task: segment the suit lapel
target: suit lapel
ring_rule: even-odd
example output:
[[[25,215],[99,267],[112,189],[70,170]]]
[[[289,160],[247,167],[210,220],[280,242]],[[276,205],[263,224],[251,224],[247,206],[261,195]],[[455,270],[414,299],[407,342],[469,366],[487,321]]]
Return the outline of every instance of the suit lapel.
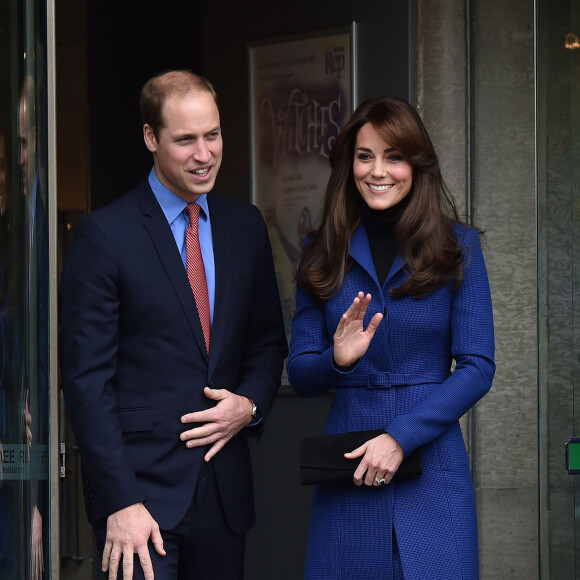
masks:
[[[143,215],[143,223],[150,236],[164,268],[174,288],[193,333],[202,353],[207,357],[206,348],[200,321],[191,287],[171,230],[163,212],[147,182],[139,191],[141,208]]]
[[[208,376],[211,376],[217,364],[227,327],[227,321],[229,316],[230,296],[232,289],[231,277],[233,265],[232,260],[232,243],[231,236],[224,213],[224,208],[216,208],[216,196],[211,194],[207,196],[211,222],[215,271],[215,293],[214,312],[212,326],[210,356]]]

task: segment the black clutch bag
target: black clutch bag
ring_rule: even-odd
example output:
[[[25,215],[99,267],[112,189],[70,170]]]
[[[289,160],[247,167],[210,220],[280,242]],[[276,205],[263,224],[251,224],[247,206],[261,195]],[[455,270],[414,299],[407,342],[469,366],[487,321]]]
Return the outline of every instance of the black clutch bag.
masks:
[[[303,438],[300,442],[299,451],[301,484],[306,485],[352,483],[354,473],[362,458],[352,459],[345,459],[344,453],[352,451],[367,441],[385,432],[383,429],[375,430],[358,431]],[[422,461],[421,450],[417,448],[415,452],[405,457],[394,476],[398,480],[405,479],[422,475]]]

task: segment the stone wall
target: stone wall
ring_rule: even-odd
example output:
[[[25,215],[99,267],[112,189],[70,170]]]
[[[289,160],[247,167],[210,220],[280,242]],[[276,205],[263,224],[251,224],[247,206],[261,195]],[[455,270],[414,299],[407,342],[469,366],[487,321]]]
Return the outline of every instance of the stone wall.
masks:
[[[486,232],[484,247],[494,306],[497,370],[492,390],[476,407],[464,425],[471,453],[480,531],[481,580],[537,578],[539,573],[538,536],[538,411],[536,196],[535,190],[534,7],[533,1],[493,0],[479,4],[460,1],[436,2],[421,0],[415,4],[416,99],[440,156],[444,175],[461,208],[471,214],[474,223]]]

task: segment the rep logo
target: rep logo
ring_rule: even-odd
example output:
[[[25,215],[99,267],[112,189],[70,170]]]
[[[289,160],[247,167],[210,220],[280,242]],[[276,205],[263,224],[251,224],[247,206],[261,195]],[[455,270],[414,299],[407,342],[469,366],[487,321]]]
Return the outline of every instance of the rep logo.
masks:
[[[341,48],[333,49],[333,51],[329,51],[325,52],[325,74],[327,75],[331,74],[332,75],[336,74],[338,79],[340,79],[341,73],[345,67],[345,59],[344,50],[341,46]]]

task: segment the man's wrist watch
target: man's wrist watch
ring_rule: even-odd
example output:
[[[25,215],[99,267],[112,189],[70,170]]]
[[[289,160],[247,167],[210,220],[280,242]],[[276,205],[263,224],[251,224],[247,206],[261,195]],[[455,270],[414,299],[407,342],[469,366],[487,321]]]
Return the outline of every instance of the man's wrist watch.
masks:
[[[259,421],[261,419],[261,415],[257,405],[256,404],[252,399],[249,399],[252,405],[251,416],[251,423],[255,423]]]

